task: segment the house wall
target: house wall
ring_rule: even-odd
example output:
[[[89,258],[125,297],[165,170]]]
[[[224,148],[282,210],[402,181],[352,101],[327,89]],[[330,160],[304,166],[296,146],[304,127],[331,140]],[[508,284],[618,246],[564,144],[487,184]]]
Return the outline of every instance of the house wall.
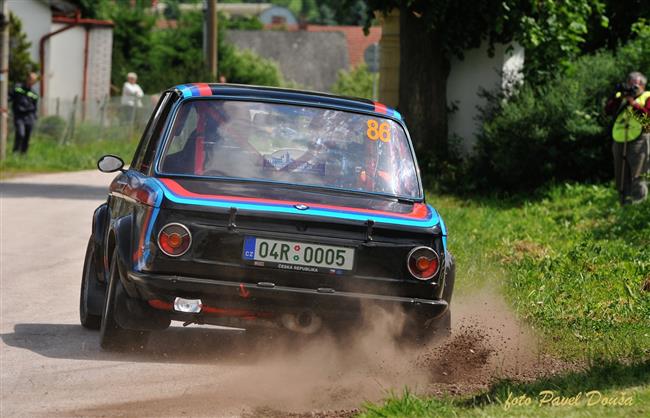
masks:
[[[46,85],[46,89],[45,96],[50,99],[54,98],[67,99],[73,99],[76,95],[81,101],[83,89],[83,71],[84,57],[85,31],[84,27],[80,26],[71,28],[50,38],[46,46],[46,51],[48,58],[48,64],[45,69]],[[56,30],[66,25],[54,22],[52,30]]]
[[[461,149],[466,153],[471,152],[476,142],[476,136],[480,131],[479,108],[485,105],[486,101],[480,94],[482,90],[494,91],[510,89],[512,80],[521,78],[521,71],[523,67],[524,51],[520,45],[513,45],[510,51],[507,46],[502,44],[495,45],[494,55],[490,57],[487,52],[488,47],[486,43],[479,48],[465,51],[463,60],[456,58],[452,59],[450,74],[448,80],[447,89],[448,107],[456,109],[448,116],[448,124],[450,137],[456,136],[460,141]]]
[[[52,17],[49,2],[37,0],[7,0],[7,6],[9,11],[18,17],[22,23],[22,29],[31,43],[30,50],[29,48],[31,59],[35,62],[39,63],[39,42],[42,37],[51,31],[51,21]]]

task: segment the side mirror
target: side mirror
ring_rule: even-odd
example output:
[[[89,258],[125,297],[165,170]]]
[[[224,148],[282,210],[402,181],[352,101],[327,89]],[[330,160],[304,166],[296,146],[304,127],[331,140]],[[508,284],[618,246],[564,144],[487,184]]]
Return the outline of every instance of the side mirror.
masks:
[[[97,163],[97,166],[100,171],[106,173],[110,173],[122,170],[124,163],[122,159],[116,156],[112,155],[105,155],[100,158]]]

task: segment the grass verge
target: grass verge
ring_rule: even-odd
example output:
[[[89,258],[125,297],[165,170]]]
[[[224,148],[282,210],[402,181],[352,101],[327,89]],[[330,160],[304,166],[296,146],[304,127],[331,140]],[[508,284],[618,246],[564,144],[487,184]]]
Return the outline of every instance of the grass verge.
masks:
[[[545,350],[559,357],[580,359],[593,366],[584,371],[526,384],[505,381],[497,382],[486,392],[469,399],[424,399],[407,392],[400,396],[391,396],[381,405],[366,404],[363,416],[596,416],[650,416],[650,289],[644,290],[650,282],[650,202],[619,208],[615,191],[610,187],[594,185],[563,185],[550,188],[531,200],[509,200],[489,199],[465,200],[448,196],[434,196],[429,199],[446,220],[450,236],[450,246],[457,259],[457,289],[461,292],[487,284],[501,288],[518,315],[541,335]],[[557,396],[567,398],[580,396],[575,405],[540,405],[540,392],[550,390]],[[509,394],[531,400],[529,405],[504,407]],[[606,405],[596,402],[597,396],[614,402],[631,397],[631,405]],[[586,394],[590,391],[599,391],[589,399]]]
[[[0,162],[0,178],[5,178],[27,173],[66,171],[74,171],[95,168],[98,158],[106,154],[114,154],[123,158],[128,164],[137,145],[137,141],[117,140],[100,140],[61,145],[54,141],[42,138],[36,137],[30,141],[30,148],[25,156],[9,152],[6,159]]]

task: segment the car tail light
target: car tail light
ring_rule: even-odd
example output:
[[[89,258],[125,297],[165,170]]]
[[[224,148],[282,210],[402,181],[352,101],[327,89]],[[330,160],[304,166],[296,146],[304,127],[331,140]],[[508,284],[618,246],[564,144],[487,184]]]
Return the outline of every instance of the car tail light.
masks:
[[[177,223],[171,223],[164,226],[161,230],[158,236],[158,245],[162,252],[167,255],[173,257],[178,257],[184,254],[189,248],[191,244],[191,235],[188,229],[184,225]]]
[[[422,247],[417,247],[411,250],[407,258],[407,266],[409,271],[414,278],[421,280],[427,280],[435,276],[439,269],[440,261],[438,254],[432,249],[428,247],[420,246]]]

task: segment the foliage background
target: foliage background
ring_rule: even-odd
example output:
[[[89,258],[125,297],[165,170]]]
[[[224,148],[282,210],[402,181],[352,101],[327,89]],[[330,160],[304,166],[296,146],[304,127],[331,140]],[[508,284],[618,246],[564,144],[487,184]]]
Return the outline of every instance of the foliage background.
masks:
[[[612,118],[604,114],[603,109],[606,101],[614,92],[614,85],[623,80],[628,72],[641,69],[650,69],[650,32],[647,26],[638,25],[636,29],[636,38],[614,51],[604,49],[578,58],[545,82],[538,84],[527,83],[511,97],[500,95],[489,95],[488,106],[482,110],[483,130],[479,136],[475,155],[469,160],[469,170],[477,189],[494,189],[510,191],[532,190],[550,181],[604,181],[612,178],[611,143],[609,134]]]
[[[120,94],[127,73],[133,71],[139,75],[138,82],[146,93],[157,93],[171,86],[192,81],[215,82],[223,74],[229,83],[237,83],[279,86],[285,84],[277,65],[250,52],[239,51],[225,41],[225,29],[260,29],[262,24],[256,19],[227,19],[223,14],[219,15],[218,51],[219,75],[214,79],[206,69],[203,57],[203,16],[201,11],[179,13],[177,1],[165,1],[170,6],[165,16],[159,16],[150,12],[150,2],[142,0],[135,0],[131,2],[115,2],[108,0],[76,0],[84,16],[112,20],[115,24],[113,38],[113,48],[111,82],[114,87],[113,94]],[[165,17],[175,19],[175,27],[167,29],[156,28],[156,19]]]
[[[23,30],[23,22],[16,16],[10,13],[10,39],[9,60],[10,64],[9,69],[9,83],[12,84],[19,82],[24,82],[28,73],[32,71],[38,71],[39,65],[32,61],[30,56],[29,49],[32,43],[27,40],[27,37]]]

